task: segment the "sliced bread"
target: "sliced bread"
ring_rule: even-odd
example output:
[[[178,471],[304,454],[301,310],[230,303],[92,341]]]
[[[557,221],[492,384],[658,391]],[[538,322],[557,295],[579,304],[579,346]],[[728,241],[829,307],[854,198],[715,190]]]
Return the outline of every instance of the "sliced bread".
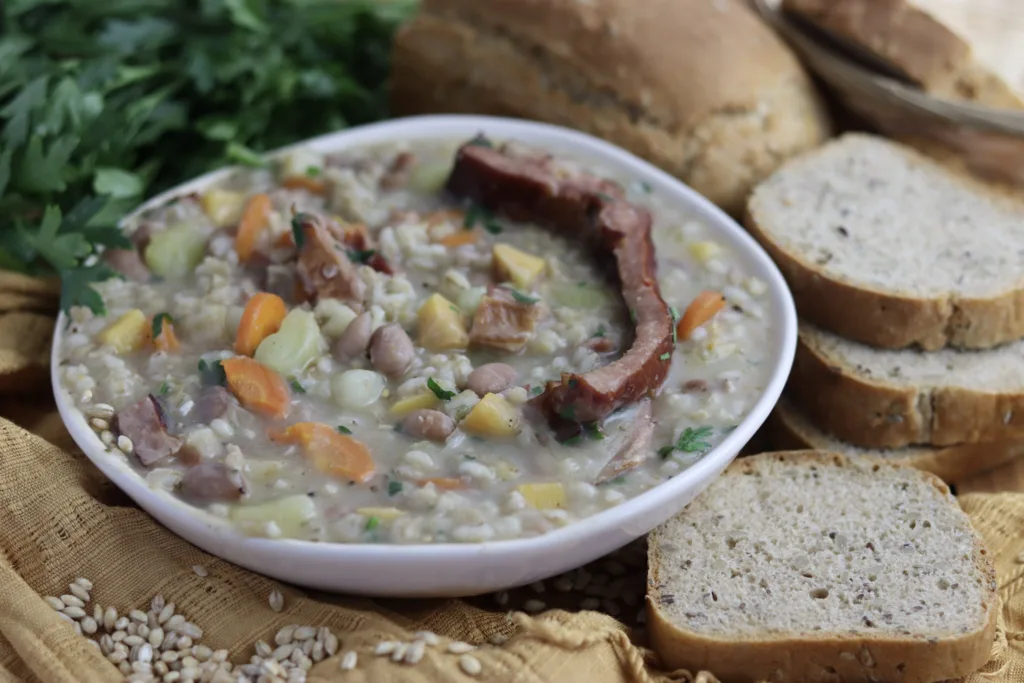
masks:
[[[1015,33],[997,22],[1001,16],[1007,18],[1008,3],[978,7],[984,1],[916,0],[783,0],[783,8],[852,43],[890,64],[928,92],[941,97],[970,101],[992,107],[1014,109],[1024,108],[1024,51],[1020,44],[1020,32]],[[995,20],[986,23],[972,19],[972,15]]]
[[[905,146],[875,136],[850,133],[789,162],[756,188],[748,203],[746,224],[783,270],[802,317],[846,337],[884,348],[901,348],[917,345],[929,350],[945,347],[986,348],[1024,337],[1024,196],[981,182],[950,169]]]
[[[788,385],[789,395],[814,424],[850,444],[874,448],[897,448],[916,444],[938,446],[1024,439],[1024,341],[981,351],[942,350],[933,352],[878,349],[848,340],[804,322],[800,324],[796,356]]]
[[[772,447],[781,450],[816,449],[840,453],[851,458],[877,457],[895,463],[908,465],[934,474],[949,483],[954,483],[974,475],[994,468],[1008,461],[1024,455],[1024,440],[974,444],[964,444],[939,448],[923,446],[888,449],[865,449],[847,443],[818,428],[797,408],[788,399],[784,398],[779,401],[769,419],[767,426]]]
[[[649,535],[648,628],[652,644],[667,667],[709,671],[729,683],[872,682],[928,683],[962,677],[987,663],[994,638],[998,605],[994,570],[981,541],[946,486],[930,473],[872,458],[853,459],[819,450],[764,454],[738,460],[683,512]]]

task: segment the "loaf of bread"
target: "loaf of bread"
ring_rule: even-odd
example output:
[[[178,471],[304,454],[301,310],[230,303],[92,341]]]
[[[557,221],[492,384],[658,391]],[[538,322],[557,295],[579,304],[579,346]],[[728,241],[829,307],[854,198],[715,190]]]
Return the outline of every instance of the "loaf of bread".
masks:
[[[815,425],[787,398],[783,397],[776,406],[766,424],[767,436],[773,450],[794,450],[813,449],[839,453],[853,459],[869,457],[881,458],[894,463],[908,465],[934,474],[947,482],[954,483],[994,468],[1018,457],[1024,456],[1024,439],[1013,439],[995,442],[956,445],[944,447],[917,446],[889,449],[862,448],[838,439]]]
[[[1010,0],[995,3],[985,0],[783,0],[782,8],[864,49],[897,69],[928,92],[945,98],[967,100],[995,108],[1024,109],[1024,4]]]
[[[730,212],[740,213],[749,190],[787,158],[818,145],[829,136],[830,126],[823,104],[803,69],[789,49],[742,0],[487,0],[423,0],[419,15],[396,36],[391,80],[393,112],[399,115],[431,113],[476,113],[538,120],[576,128],[618,144],[670,172]]]
[[[737,460],[679,515],[649,535],[648,630],[650,641],[668,669],[706,670],[729,683],[836,683],[874,683],[881,681],[920,683],[955,679],[979,669],[988,661],[993,644],[999,603],[994,570],[981,541],[946,486],[930,473],[872,458],[851,459],[835,453],[807,451],[765,454]]]
[[[929,350],[945,347],[986,348],[1024,338],[1024,199],[1018,192],[985,184],[949,168],[905,146],[874,136],[850,133],[785,164],[755,189],[748,203],[746,224],[783,270],[802,317],[847,338],[880,347],[899,348],[916,345]]]
[[[848,340],[804,322],[799,326],[799,339],[792,371],[787,387],[790,396],[814,424],[846,442],[866,448],[898,448],[914,445],[952,446],[959,444],[1024,439],[1024,341],[981,351],[942,350],[930,352],[879,349]]]

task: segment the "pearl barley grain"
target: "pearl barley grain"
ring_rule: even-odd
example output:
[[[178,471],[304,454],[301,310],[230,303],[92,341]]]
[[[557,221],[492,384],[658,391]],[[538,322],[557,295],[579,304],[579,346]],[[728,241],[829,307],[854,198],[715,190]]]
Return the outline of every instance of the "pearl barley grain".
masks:
[[[465,654],[459,657],[459,665],[462,671],[468,675],[472,676],[476,676],[480,674],[482,670],[482,666],[478,659],[469,654]]]

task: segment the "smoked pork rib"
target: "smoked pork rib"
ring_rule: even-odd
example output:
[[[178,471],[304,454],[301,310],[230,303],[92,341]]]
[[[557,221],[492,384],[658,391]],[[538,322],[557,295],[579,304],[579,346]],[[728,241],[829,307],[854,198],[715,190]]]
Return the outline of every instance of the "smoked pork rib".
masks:
[[[620,185],[590,175],[560,173],[550,157],[512,154],[507,148],[497,149],[480,137],[459,148],[446,188],[450,193],[513,220],[535,222],[560,235],[586,242],[597,256],[613,258],[620,288],[635,328],[633,344],[622,357],[609,364],[583,374],[563,373],[559,381],[548,382],[544,392],[534,400],[549,416],[579,423],[598,421],[620,407],[639,401],[657,390],[667,377],[673,345],[673,320],[669,307],[662,298],[657,282],[655,252],[651,236],[652,217],[648,211],[625,200]]]

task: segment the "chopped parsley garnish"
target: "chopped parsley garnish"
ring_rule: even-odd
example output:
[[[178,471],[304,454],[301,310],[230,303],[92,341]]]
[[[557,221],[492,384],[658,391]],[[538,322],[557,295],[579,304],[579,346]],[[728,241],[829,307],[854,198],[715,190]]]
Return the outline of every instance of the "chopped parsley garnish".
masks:
[[[155,315],[152,322],[152,337],[155,341],[162,334],[164,321],[166,321],[173,324],[173,319],[169,313],[163,312]]]
[[[305,394],[306,390],[303,386],[298,380],[294,378],[290,380],[290,385],[294,391],[301,394]]]
[[[439,400],[446,401],[450,400],[456,396],[456,392],[443,389],[436,381],[433,377],[427,379],[427,386]]]
[[[576,419],[576,413],[574,405],[568,405],[563,407],[558,411],[558,415],[562,418],[566,420],[573,421]]]
[[[596,332],[594,333],[593,337],[598,338],[604,338],[606,335],[606,328],[603,324],[598,327]]]
[[[298,213],[293,216],[291,223],[294,242],[298,248],[302,248],[304,243],[304,234],[303,227],[304,221],[310,218],[308,214],[302,213]]]
[[[568,446],[574,446],[579,444],[583,441],[583,436],[578,434],[563,441],[562,444]]]
[[[310,166],[306,168],[305,173],[306,176],[313,178],[319,177],[322,173],[322,169],[316,166]]]
[[[660,360],[669,360],[671,357],[671,353],[667,352],[660,355]]]
[[[535,396],[540,394],[543,393],[544,389],[542,386],[536,386],[531,388],[530,393]]]
[[[403,483],[399,481],[392,480],[388,482],[387,488],[387,492],[389,496],[395,496],[403,490]]]
[[[621,475],[607,481],[608,484],[621,484],[625,483],[626,479],[626,475]]]
[[[506,285],[502,285],[502,288],[509,292],[515,301],[522,304],[531,305],[537,303],[540,299],[536,297],[532,297],[522,293],[512,287]]]
[[[372,249],[367,250],[347,250],[347,254],[350,261],[357,263],[366,264],[376,253],[376,251]]]
[[[380,523],[379,517],[374,516],[370,516],[367,520],[365,527],[366,531],[372,531],[378,527]]]
[[[648,182],[644,181],[639,181],[640,188],[644,193],[649,194],[652,192],[652,186]]]
[[[198,363],[198,369],[201,381],[205,385],[225,385],[227,380],[225,371],[220,361],[209,362],[204,359],[200,359]]]
[[[473,228],[479,223],[485,230],[491,234],[500,234],[502,231],[502,227],[492,213],[484,207],[471,202],[466,211],[463,223],[463,227],[468,230]]]
[[[669,309],[671,314],[673,322],[672,323],[672,332],[673,344],[677,343],[677,332],[679,317],[679,313],[677,308],[671,305]]]
[[[351,429],[345,426],[341,425],[340,425],[338,426],[337,427],[337,431],[345,435],[350,435],[353,433]]]
[[[569,378],[567,382],[567,386],[570,388],[576,388],[579,384],[579,380],[575,378]]]
[[[606,436],[597,422],[593,422],[584,426],[584,427],[589,438],[593,440],[602,440],[606,438]]]
[[[633,324],[636,324],[638,319],[637,316],[636,310],[630,307],[629,312],[630,319]]]
[[[170,387],[169,383],[166,379],[161,385],[159,389],[159,395],[163,396],[167,396],[170,391]]]
[[[695,429],[691,427],[684,429],[675,443],[659,449],[658,453],[662,458],[666,458],[674,451],[678,451],[686,453],[702,453],[711,448],[711,444],[704,439],[711,435],[713,428],[709,426],[703,426]]]
[[[467,143],[468,146],[476,146],[489,148],[493,148],[493,144],[485,136],[482,132],[481,132]]]

